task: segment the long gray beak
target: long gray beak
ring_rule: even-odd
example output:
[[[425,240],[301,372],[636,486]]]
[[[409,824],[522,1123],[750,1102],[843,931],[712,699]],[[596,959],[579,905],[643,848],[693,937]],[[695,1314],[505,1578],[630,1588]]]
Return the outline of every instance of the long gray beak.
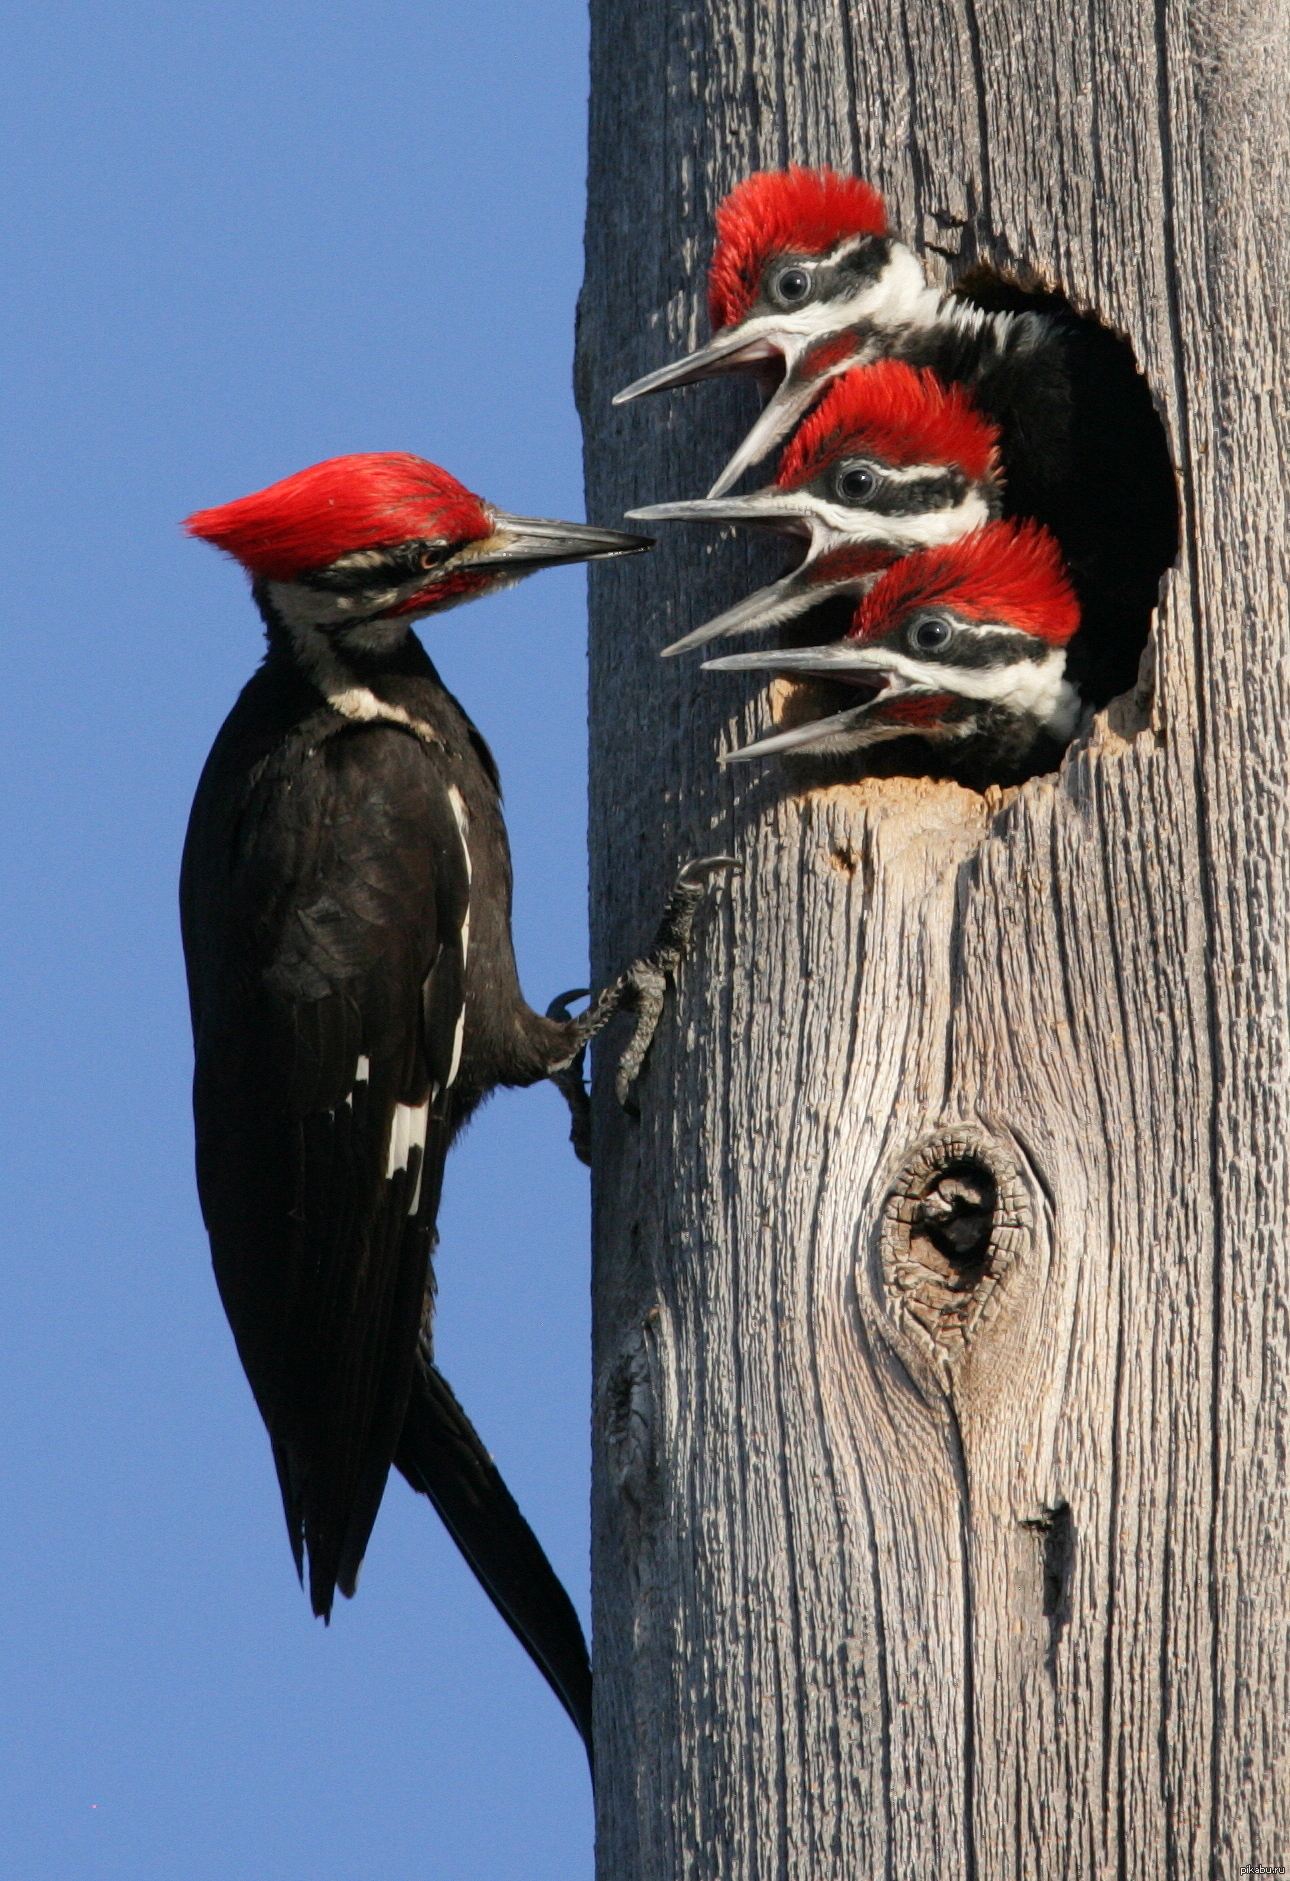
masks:
[[[772,649],[749,653],[728,655],[704,662],[703,670],[731,671],[772,670],[780,673],[842,678],[855,674],[886,673],[893,682],[891,690],[909,690],[910,682],[894,674],[892,656],[879,647],[867,647],[842,640],[815,646],[793,649]]]
[[[745,761],[815,744],[837,734],[856,729],[861,726],[873,700],[838,714],[788,729],[723,755],[719,760],[722,765]]]
[[[653,538],[599,527],[556,520],[518,516],[493,509],[494,533],[460,552],[453,562],[473,568],[513,568],[520,573],[535,572],[538,568],[638,553],[653,546]]]
[[[863,595],[878,577],[889,558],[875,549],[872,561],[866,563],[864,547],[831,547],[829,533],[792,492],[766,491],[745,497],[662,505],[632,512],[633,517],[752,521],[808,539],[809,546],[799,566],[663,649],[662,657],[672,657],[719,638],[769,629],[786,623],[838,594]]]
[[[745,337],[737,327],[717,335],[704,347],[671,364],[649,373],[615,394],[611,403],[620,405],[647,394],[693,383],[731,371],[754,370],[765,361],[783,356],[783,347],[765,335]]]
[[[857,674],[866,673],[885,681],[857,705],[836,714],[788,728],[723,756],[721,763],[738,762],[818,745],[846,732],[864,732],[875,707],[899,694],[933,690],[909,681],[883,664],[878,648],[859,659],[844,659],[844,648],[833,659],[818,657],[829,654],[833,648],[790,650],[776,656],[734,656],[705,663],[705,670],[745,669],[773,664],[778,671],[842,677],[842,666]],[[878,725],[864,742],[880,741],[890,734]]]
[[[727,522],[767,527],[793,536],[810,536],[811,511],[796,492],[770,487],[736,497],[692,499],[644,506],[625,513],[629,519],[655,521],[692,521],[717,524]]]
[[[628,512],[630,520],[732,522],[765,527],[797,538],[812,536],[810,514],[795,493],[771,487],[747,495],[719,500],[699,499],[652,505]],[[661,657],[672,657],[714,639],[779,623],[807,610],[819,597],[799,588],[800,569],[778,582],[758,591],[733,608],[708,621],[663,650]]]
[[[794,380],[790,373],[773,393],[741,444],[708,493],[710,500],[723,496],[746,470],[760,462],[785,438],[816,401],[830,381],[826,378]]]
[[[720,638],[772,628],[799,616],[836,591],[837,584],[811,584],[808,565],[757,591],[730,609],[704,623],[662,650],[661,657],[670,658]],[[708,665],[721,665],[725,662],[709,662]]]

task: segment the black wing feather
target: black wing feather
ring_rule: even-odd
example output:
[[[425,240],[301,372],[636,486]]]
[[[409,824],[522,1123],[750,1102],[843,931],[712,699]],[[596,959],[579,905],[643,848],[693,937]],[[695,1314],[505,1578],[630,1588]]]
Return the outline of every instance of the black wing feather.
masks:
[[[1081,602],[1082,624],[1070,650],[1066,668],[1087,702],[1099,707],[1134,684],[1163,573],[1175,562],[1180,542],[1177,488],[1166,433],[1128,339],[1075,305],[1058,289],[1030,277],[1004,275],[982,265],[961,278],[955,292],[982,310],[1043,316],[1057,344],[1035,345],[1038,330],[1021,321],[1004,350],[977,376],[948,364],[952,376],[968,377],[1002,428],[1006,465],[1004,514],[1034,516],[1057,533]]]
[[[328,1614],[336,1585],[351,1593],[403,1423],[424,1299],[443,1167],[451,1132],[441,1097],[463,999],[463,928],[469,905],[469,870],[443,772],[430,749],[409,733],[381,724],[343,729],[312,747],[299,744],[250,769],[240,764],[235,729],[217,744],[197,796],[185,860],[185,937],[202,935],[189,952],[197,1049],[195,1089],[199,1183],[220,1289],[252,1387],[270,1432],[296,1562],[307,1550],[314,1610]],[[423,1148],[387,1177],[392,1119],[397,1106],[428,1107]]]
[[[453,1539],[497,1609],[546,1678],[582,1737],[589,1759],[592,1755],[592,1675],[583,1631],[572,1602],[448,1382],[432,1362],[428,1339],[418,1354],[406,1419],[394,1462],[410,1484],[431,1500]]]

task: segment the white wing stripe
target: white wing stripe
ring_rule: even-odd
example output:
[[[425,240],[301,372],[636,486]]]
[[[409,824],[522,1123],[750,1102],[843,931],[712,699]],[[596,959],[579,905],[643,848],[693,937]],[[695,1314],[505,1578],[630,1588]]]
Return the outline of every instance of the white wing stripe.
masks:
[[[386,1171],[387,1180],[407,1168],[413,1147],[424,1150],[428,1125],[429,1099],[418,1106],[396,1103],[392,1120]]]
[[[472,882],[473,874],[468,838],[469,819],[464,800],[457,786],[449,785],[447,795],[457,826],[461,842],[468,885]],[[465,1012],[463,1004],[456,1021],[452,1057],[444,1089],[450,1088],[455,1080],[459,1069],[463,1045]],[[469,899],[460,931],[461,955],[463,970],[468,957],[470,936],[470,910]]]
[[[447,794],[461,840],[468,883],[472,880],[472,865],[468,841],[469,819],[461,792],[456,785],[449,785]]]
[[[456,1078],[459,1069],[462,1051],[464,1032],[465,1009],[463,1005],[458,1014],[455,1030],[452,1057],[447,1076],[445,1088],[451,1088]]]
[[[356,1062],[353,1086],[344,1099],[345,1105],[352,1110],[354,1101],[354,1094],[358,1084],[370,1082],[370,1061],[367,1055],[359,1055]]]

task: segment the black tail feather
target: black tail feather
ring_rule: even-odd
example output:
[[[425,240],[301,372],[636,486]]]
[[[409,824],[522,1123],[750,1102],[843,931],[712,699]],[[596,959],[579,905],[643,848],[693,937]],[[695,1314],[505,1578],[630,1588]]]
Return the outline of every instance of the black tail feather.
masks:
[[[393,1461],[412,1487],[430,1499],[475,1576],[550,1685],[579,1732],[591,1760],[591,1668],[581,1624],[568,1595],[478,1435],[441,1372],[419,1355],[402,1436]]]

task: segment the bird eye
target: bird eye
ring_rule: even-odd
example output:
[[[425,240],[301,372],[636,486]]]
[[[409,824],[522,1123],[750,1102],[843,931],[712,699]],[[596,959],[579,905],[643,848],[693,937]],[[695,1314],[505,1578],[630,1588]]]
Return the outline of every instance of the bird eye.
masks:
[[[812,281],[807,271],[800,267],[791,267],[782,271],[776,278],[774,284],[774,295],[786,306],[796,306],[804,303],[811,293]]]
[[[875,473],[868,467],[861,464],[852,464],[841,467],[836,479],[836,491],[841,500],[848,503],[859,504],[865,502],[875,491],[877,480]]]
[[[921,651],[931,651],[943,647],[950,639],[953,631],[951,623],[940,616],[928,616],[920,620],[911,628],[909,636],[912,645]]]
[[[417,559],[417,566],[424,571],[429,571],[437,567],[449,553],[449,546],[445,543],[425,545]]]

